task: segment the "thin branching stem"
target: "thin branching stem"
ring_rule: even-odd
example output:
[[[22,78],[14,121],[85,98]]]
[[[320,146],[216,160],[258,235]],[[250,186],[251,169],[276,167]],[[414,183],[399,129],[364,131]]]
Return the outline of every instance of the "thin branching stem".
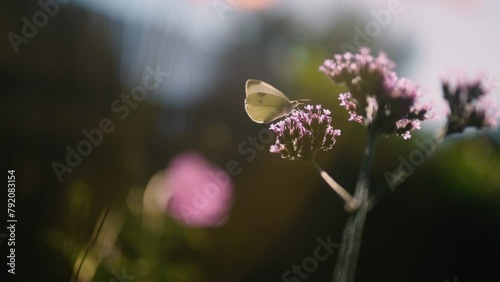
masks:
[[[320,174],[320,175],[325,181],[332,189],[334,191],[345,201],[346,210],[353,210],[357,208],[357,202],[353,196],[339,184],[326,172],[316,163],[314,159],[311,161],[313,165],[317,170]]]
[[[358,178],[354,197],[359,204],[359,206],[355,213],[349,216],[343,231],[342,240],[332,280],[334,282],[354,282],[358,258],[361,244],[363,228],[368,208],[369,180],[372,164],[375,139],[374,134],[369,134],[361,168]]]

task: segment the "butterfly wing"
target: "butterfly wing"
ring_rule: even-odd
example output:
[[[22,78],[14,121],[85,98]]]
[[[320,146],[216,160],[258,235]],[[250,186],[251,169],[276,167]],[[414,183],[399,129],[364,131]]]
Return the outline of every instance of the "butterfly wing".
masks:
[[[288,114],[292,111],[296,104],[288,99],[282,92],[270,85],[262,81],[253,79],[249,79],[246,83],[246,90],[245,109],[250,118],[255,122],[260,123],[268,123]]]
[[[246,82],[246,94],[247,98],[250,94],[259,93],[263,93],[270,94],[276,96],[278,96],[288,101],[290,101],[287,96],[285,96],[282,92],[271,85],[263,81],[254,79],[248,79]]]
[[[271,94],[263,93],[259,92],[259,93],[250,94],[245,101],[245,109],[250,118],[255,122],[260,123],[268,123],[273,121],[277,119],[290,113],[294,107],[293,108],[293,104],[289,101],[277,96]]]

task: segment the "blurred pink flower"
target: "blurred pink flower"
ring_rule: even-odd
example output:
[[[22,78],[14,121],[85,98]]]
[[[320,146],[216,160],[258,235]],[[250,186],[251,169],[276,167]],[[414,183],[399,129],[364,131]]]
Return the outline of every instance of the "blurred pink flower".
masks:
[[[159,200],[164,211],[177,220],[187,225],[195,227],[199,227],[220,226],[226,222],[232,203],[233,193],[233,183],[228,174],[223,170],[211,164],[202,156],[194,152],[186,152],[178,155],[171,161],[166,171],[165,186]]]

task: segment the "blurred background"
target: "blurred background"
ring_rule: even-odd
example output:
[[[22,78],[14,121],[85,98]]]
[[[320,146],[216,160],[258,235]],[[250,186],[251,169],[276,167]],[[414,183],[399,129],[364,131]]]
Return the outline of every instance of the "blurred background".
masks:
[[[265,126],[251,122],[244,110],[244,82],[250,78],[262,79],[283,91],[290,99],[307,98],[333,111],[333,126],[343,131],[332,151],[318,154],[318,162],[341,184],[352,192],[357,176],[366,137],[363,126],[347,121],[348,113],[339,106],[338,95],[342,90],[317,70],[324,60],[335,53],[355,50],[362,45],[386,52],[398,64],[397,73],[420,84],[427,100],[436,102],[438,112],[444,107],[440,86],[441,77],[464,72],[472,77],[486,72],[492,85],[500,81],[498,1],[434,1],[166,0],[68,0],[6,1],[0,11],[0,72],[2,140],[2,159],[6,169],[16,169],[16,278],[20,281],[70,281],[84,258],[78,281],[284,281],[283,274],[313,255],[319,238],[339,243],[346,217],[342,202],[305,161],[288,162],[268,152],[269,141],[262,137]],[[497,281],[500,246],[500,131],[473,132],[442,145],[393,192],[387,186],[383,173],[394,170],[417,149],[416,141],[432,140],[445,122],[439,119],[428,123],[408,141],[394,136],[377,139],[371,189],[380,199],[367,217],[356,281]],[[216,222],[197,226],[181,221],[165,207],[174,189],[165,178],[172,179],[171,161],[184,152],[196,152],[207,164],[231,175],[229,199]],[[296,281],[330,281],[336,257],[336,250],[304,278],[292,275]],[[1,236],[2,265],[6,265],[7,241]],[[71,158],[71,150],[86,152]]]

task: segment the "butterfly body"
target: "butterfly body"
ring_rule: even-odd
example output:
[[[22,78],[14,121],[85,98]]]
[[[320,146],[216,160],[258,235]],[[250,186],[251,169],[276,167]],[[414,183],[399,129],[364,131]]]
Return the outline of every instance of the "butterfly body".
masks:
[[[270,85],[262,81],[253,79],[249,79],[246,83],[246,90],[245,109],[249,117],[256,123],[269,123],[279,118],[287,115],[300,104],[298,101],[290,101],[282,92]]]

